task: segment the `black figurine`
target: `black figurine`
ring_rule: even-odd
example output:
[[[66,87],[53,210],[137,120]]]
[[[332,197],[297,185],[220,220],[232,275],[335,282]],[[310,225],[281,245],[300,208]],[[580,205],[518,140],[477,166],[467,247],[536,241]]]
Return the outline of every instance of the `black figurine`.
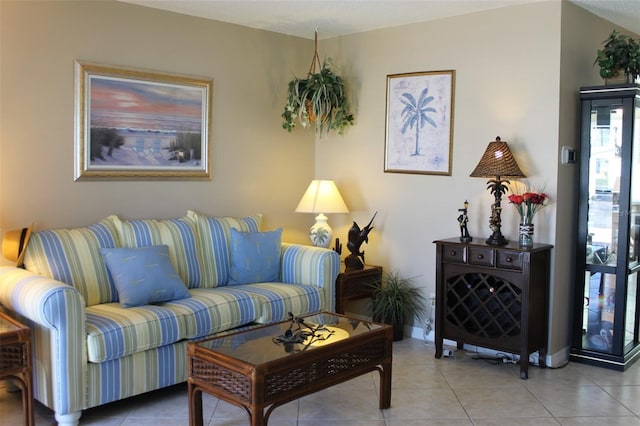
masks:
[[[472,238],[469,234],[467,225],[469,220],[467,214],[469,202],[466,199],[464,203],[464,208],[457,210],[462,213],[459,215],[457,219],[459,223],[460,231],[461,234],[460,239],[461,242],[466,243],[471,242]]]
[[[376,211],[368,224],[362,230],[354,220],[354,222],[348,233],[348,240],[347,247],[351,253],[345,259],[345,266],[349,269],[364,269],[364,251],[360,251],[361,244],[368,241],[368,234],[373,228],[371,225],[377,213]]]

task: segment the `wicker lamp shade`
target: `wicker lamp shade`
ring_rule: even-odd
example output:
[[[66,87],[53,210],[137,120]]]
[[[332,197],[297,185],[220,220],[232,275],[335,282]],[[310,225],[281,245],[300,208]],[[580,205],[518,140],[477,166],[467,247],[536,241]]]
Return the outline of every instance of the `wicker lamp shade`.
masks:
[[[495,141],[490,142],[485,152],[477,166],[469,176],[473,177],[525,177],[524,173],[521,171],[506,142],[501,141],[499,135]]]
[[[487,244],[496,245],[506,245],[509,241],[501,234],[501,197],[508,189],[505,184],[510,182],[504,177],[526,177],[520,169],[513,156],[506,142],[502,142],[499,135],[494,142],[490,142],[485,152],[477,166],[470,175],[472,177],[483,177],[490,178],[487,188],[494,196],[494,202],[491,207],[491,212],[489,223],[492,234],[486,241]]]

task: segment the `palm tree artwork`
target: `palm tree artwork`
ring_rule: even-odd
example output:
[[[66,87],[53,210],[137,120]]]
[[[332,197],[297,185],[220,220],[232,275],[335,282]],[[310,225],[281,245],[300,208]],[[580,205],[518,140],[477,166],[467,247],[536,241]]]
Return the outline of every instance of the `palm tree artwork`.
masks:
[[[387,75],[387,111],[385,155],[385,172],[451,175],[452,122],[452,115],[454,108],[454,86],[455,70],[445,70]]]
[[[411,156],[417,156],[422,155],[420,152],[420,131],[427,123],[437,129],[437,123],[427,115],[430,113],[436,113],[438,110],[428,105],[434,100],[434,96],[428,96],[428,87],[424,87],[417,100],[411,93],[407,92],[402,93],[400,101],[404,106],[401,115],[403,122],[401,131],[404,135],[408,129],[415,129],[415,149]]]
[[[323,246],[327,245],[328,247],[327,241],[329,234],[326,228],[319,227],[312,229],[312,230],[310,235],[312,240],[315,245]]]

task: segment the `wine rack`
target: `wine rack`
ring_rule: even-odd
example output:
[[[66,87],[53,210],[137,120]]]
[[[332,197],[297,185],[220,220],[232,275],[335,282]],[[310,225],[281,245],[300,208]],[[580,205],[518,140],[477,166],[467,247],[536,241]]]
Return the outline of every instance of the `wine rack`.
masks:
[[[539,350],[540,367],[545,367],[548,327],[548,298],[550,245],[536,244],[531,249],[521,249],[517,246],[493,246],[483,243],[461,243],[456,239],[435,241],[437,248],[436,281],[436,358],[442,357],[443,339],[456,340],[458,348],[462,348],[465,343],[520,354],[520,376],[525,380],[528,376],[529,354]]]

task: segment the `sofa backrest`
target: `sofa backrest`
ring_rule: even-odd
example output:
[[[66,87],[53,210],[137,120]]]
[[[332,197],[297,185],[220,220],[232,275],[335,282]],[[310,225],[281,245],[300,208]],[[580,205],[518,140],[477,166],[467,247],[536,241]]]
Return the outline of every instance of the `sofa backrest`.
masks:
[[[85,227],[70,229],[56,229],[33,232],[25,252],[24,265],[26,270],[63,282],[76,288],[84,298],[87,306],[103,303],[114,302],[118,300],[118,295],[114,284],[107,272],[103,259],[99,249],[118,247],[119,243],[118,233],[112,221],[106,218],[96,224]]]
[[[227,285],[230,271],[230,233],[232,228],[245,232],[256,232],[261,230],[262,215],[258,214],[244,218],[207,216],[189,210],[187,215],[181,218],[162,220],[149,219],[123,220],[114,215],[87,227],[68,229],[57,229],[33,232],[25,252],[24,264],[26,269],[71,285],[81,293],[87,306],[118,301],[118,293],[112,278],[107,270],[99,249],[119,247],[134,248],[167,244],[171,261],[182,281],[190,288],[210,288]]]
[[[230,262],[230,233],[231,227],[243,232],[256,232],[261,231],[262,221],[262,214],[256,214],[245,218],[227,217],[214,217],[203,215],[193,211],[188,211],[187,216],[193,219],[197,225],[201,259],[207,259],[203,262],[202,277],[199,288],[209,288],[227,285],[229,280]]]
[[[202,277],[202,262],[198,247],[196,221],[190,217],[186,216],[181,218],[162,220],[147,219],[129,220],[122,220],[116,216],[111,216],[107,219],[112,221],[118,232],[121,247],[136,248],[157,245],[167,245],[169,249],[169,257],[178,274],[187,287],[192,288],[199,287]]]

